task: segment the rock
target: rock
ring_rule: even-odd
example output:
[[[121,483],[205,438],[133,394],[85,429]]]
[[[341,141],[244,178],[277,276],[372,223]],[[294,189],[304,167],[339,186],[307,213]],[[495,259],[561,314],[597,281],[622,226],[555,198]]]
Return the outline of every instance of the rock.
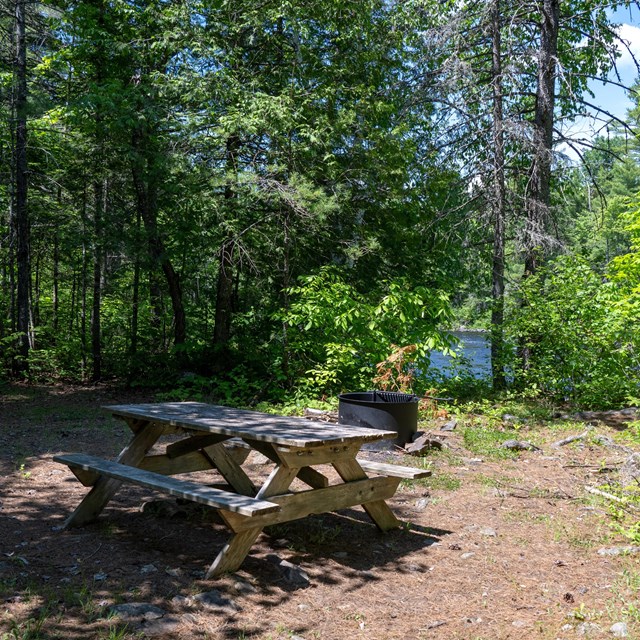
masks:
[[[479,533],[484,536],[489,537],[497,537],[497,533],[494,529],[489,527],[485,527],[485,528],[480,529]]]
[[[106,573],[102,572],[101,572],[94,574],[93,579],[98,582],[101,581],[105,581],[108,577]]]
[[[421,498],[416,501],[415,506],[416,509],[421,511],[425,509],[430,503],[430,499],[428,498]]]
[[[142,626],[141,631],[144,636],[149,637],[175,637],[175,635],[182,623],[181,619],[176,617],[163,617],[163,618],[147,622]]]
[[[520,421],[518,420],[520,419],[516,416],[511,414],[506,413],[502,415],[502,421],[512,423]]]
[[[551,447],[556,448],[569,444],[573,442],[583,440],[588,436],[589,432],[587,430],[585,433],[570,436],[555,442],[551,444]]]
[[[407,444],[405,447],[405,452],[414,455],[422,455],[427,453],[433,449],[437,449],[440,450],[446,447],[445,443],[440,440],[436,437],[429,434],[424,434],[412,442]]]
[[[501,448],[512,450],[519,450],[536,451],[538,452],[542,450],[528,441],[512,440],[508,440],[502,443]]]
[[[444,425],[442,425],[440,429],[441,431],[450,432],[455,430],[458,424],[458,421],[454,419],[447,421]]]
[[[218,590],[211,590],[211,591],[200,593],[188,599],[191,603],[199,605],[208,610],[222,613],[233,614],[241,610],[241,607],[236,603],[224,596]]]
[[[170,576],[173,577],[178,577],[182,575],[182,572],[180,568],[171,568],[167,567],[166,569],[165,567],[165,573]]]
[[[468,559],[476,555],[475,554],[474,552],[466,552],[461,555],[462,560],[463,559]]]
[[[250,583],[244,580],[239,579],[234,582],[233,587],[234,591],[241,594],[254,593],[258,590]]]
[[[601,633],[602,629],[598,624],[589,622],[583,622],[576,627],[576,631],[577,635],[584,636],[592,636]]]
[[[311,585],[311,582],[306,572],[300,567],[287,560],[283,560],[274,554],[269,554],[266,559],[277,566],[281,574],[287,584],[303,589]]]
[[[640,553],[640,546],[624,546],[622,547],[600,548],[597,553],[601,556],[634,555]]]
[[[613,635],[614,637],[619,638],[623,638],[628,637],[629,633],[627,624],[623,622],[619,622],[612,625],[609,630]]]
[[[157,606],[147,603],[125,603],[123,604],[115,605],[110,608],[110,612],[114,615],[118,616],[122,621],[141,621],[145,620],[149,621],[161,618],[165,615],[165,611]]]
[[[157,572],[159,570],[152,564],[148,564],[141,567],[140,572],[142,574],[149,574]]]
[[[625,460],[619,471],[619,480],[621,485],[625,487],[632,486],[637,486],[640,481],[640,453],[634,453]]]
[[[512,622],[512,626],[518,628],[524,628],[528,626],[528,624],[526,621],[520,620],[515,620]]]

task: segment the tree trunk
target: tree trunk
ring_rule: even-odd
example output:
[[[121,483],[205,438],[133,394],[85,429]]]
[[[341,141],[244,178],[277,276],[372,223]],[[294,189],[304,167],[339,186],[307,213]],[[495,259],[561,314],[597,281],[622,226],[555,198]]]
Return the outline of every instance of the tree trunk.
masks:
[[[131,384],[134,374],[134,372],[137,368],[136,363],[138,348],[139,303],[140,279],[141,272],[140,253],[138,242],[136,242],[135,249],[135,256],[132,301],[129,358],[130,362],[128,372],[127,383]],[[140,237],[141,218],[138,211],[136,223],[136,239]]]
[[[501,11],[500,0],[493,0],[491,11],[492,49],[492,88],[493,110],[493,224],[494,230],[492,268],[491,354],[492,378],[494,389],[499,390],[505,388],[504,361],[504,276],[505,260],[504,255],[505,241],[506,193],[504,159],[504,132],[501,31]]]
[[[559,0],[543,0],[540,39],[540,46],[538,54],[538,72],[533,133],[533,157],[530,171],[529,188],[525,203],[526,210],[525,245],[525,277],[534,274],[539,268],[543,255],[545,239],[545,227],[550,214],[551,175],[557,57],[557,46],[559,26]]]
[[[219,353],[223,352],[231,338],[231,326],[233,307],[234,274],[235,266],[235,240],[230,234],[223,242],[218,254],[218,272],[213,342],[214,350]],[[237,196],[236,188],[238,164],[237,155],[240,146],[240,142],[237,136],[231,135],[226,141],[226,158],[227,180],[224,193],[226,209],[230,216],[234,207]]]
[[[94,183],[94,230],[95,242],[93,260],[93,291],[91,325],[92,363],[92,381],[97,381],[101,379],[102,373],[101,328],[101,303],[102,281],[103,239],[103,221],[105,206],[106,189],[103,181],[99,180]]]
[[[152,266],[160,265],[166,280],[172,304],[174,323],[174,341],[176,345],[185,343],[186,337],[186,318],[182,298],[182,293],[179,275],[175,270],[168,256],[157,225],[157,193],[156,178],[152,166],[153,160],[148,157],[154,153],[146,147],[148,142],[144,133],[137,130],[133,137],[133,144],[138,156],[132,160],[132,173],[137,202],[137,210],[143,222],[147,236]]]
[[[15,25],[16,50],[15,61],[15,176],[15,229],[16,233],[17,291],[16,301],[18,341],[18,355],[14,363],[14,371],[19,375],[24,375],[28,370],[30,301],[30,250],[28,204],[27,123],[27,58],[26,35],[26,0],[16,0]]]

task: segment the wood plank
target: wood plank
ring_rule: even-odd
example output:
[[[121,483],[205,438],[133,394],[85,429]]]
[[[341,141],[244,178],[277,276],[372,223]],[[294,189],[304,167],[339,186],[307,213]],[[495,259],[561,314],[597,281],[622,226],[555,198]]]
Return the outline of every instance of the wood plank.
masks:
[[[417,479],[432,476],[432,470],[420,469],[413,467],[402,466],[391,463],[383,463],[357,458],[358,462],[364,471],[378,474],[386,476],[395,477],[403,479]]]
[[[380,530],[385,531],[401,526],[401,522],[395,516],[384,500],[375,500],[361,505],[372,520],[373,520]],[[364,479],[367,477],[365,472],[357,461],[354,459],[350,461],[337,462],[333,465],[337,472],[345,482],[350,482]]]
[[[63,528],[78,527],[93,521],[97,518],[120,487],[122,482],[114,478],[102,476],[94,483],[93,487],[66,521]],[[140,427],[130,442],[119,455],[117,461],[122,464],[136,466],[144,457],[163,433],[163,426],[147,424],[144,428]]]
[[[308,485],[314,488],[321,488],[329,486],[329,479],[324,475],[311,467],[304,467],[298,470],[297,477]],[[280,459],[273,445],[261,442],[246,440],[247,445],[264,455],[275,463],[280,464]]]
[[[85,471],[84,469],[76,468],[71,468],[71,470],[76,477],[84,486],[89,487],[93,486],[101,475],[97,473],[92,471]]]
[[[236,462],[223,444],[217,444],[206,448],[203,453],[212,463],[216,467],[219,472],[237,493],[248,496],[255,496],[257,491],[255,486],[251,480],[240,466]]]
[[[220,552],[204,576],[206,579],[229,572],[236,571],[245,559],[251,547],[262,531],[262,527],[258,526],[233,534],[229,541]],[[278,466],[273,471],[257,495],[260,499],[269,498],[286,492],[296,475],[296,470],[288,469],[284,467]],[[223,516],[224,512],[220,511]]]
[[[198,483],[177,479],[146,471],[139,468],[116,463],[93,456],[81,454],[68,454],[54,457],[55,461],[65,464],[71,467],[75,466],[90,471],[95,471],[119,480],[135,484],[160,491],[164,493],[217,508],[223,508],[235,513],[240,513],[247,516],[279,510],[279,505],[267,501],[207,487]]]
[[[152,423],[182,427],[188,430],[228,435],[230,437],[239,437],[288,446],[311,448],[333,443],[361,443],[383,439],[397,439],[397,432],[373,429],[349,425],[332,424],[295,417],[278,416],[251,411],[193,402],[181,403],[154,403],[110,406],[104,407],[114,415],[127,419],[143,418]]]
[[[165,475],[177,475],[183,473],[189,473],[213,469],[211,461],[200,451],[196,451],[177,458],[171,459],[166,454],[147,456],[142,460],[138,466],[141,469]]]
[[[205,435],[199,434],[168,445],[166,448],[166,452],[169,458],[177,458],[192,452],[200,450],[228,439],[228,436],[216,434]]]
[[[281,505],[281,510],[276,513],[263,515],[247,518],[237,514],[221,513],[224,519],[234,531],[242,531],[259,525],[263,527],[303,518],[309,515],[336,511],[369,502],[386,499],[393,497],[401,478],[385,477],[374,478],[335,485],[326,488],[309,490],[296,493],[270,497],[269,500]]]
[[[239,445],[234,441],[232,444],[230,440],[227,440],[224,445],[227,451],[236,464],[241,465],[245,462],[251,451],[250,447],[249,447],[243,442],[241,440]]]
[[[285,466],[295,468],[307,467],[315,465],[327,464],[343,460],[349,460],[354,458],[360,449],[360,443],[332,444],[312,448],[274,447],[276,454]]]

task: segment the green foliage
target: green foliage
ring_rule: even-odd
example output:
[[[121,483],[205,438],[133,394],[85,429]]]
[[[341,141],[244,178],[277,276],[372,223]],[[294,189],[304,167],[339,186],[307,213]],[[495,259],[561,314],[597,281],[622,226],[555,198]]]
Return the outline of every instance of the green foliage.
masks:
[[[521,305],[513,308],[509,327],[512,344],[519,345],[520,351],[513,350],[513,369],[518,387],[537,391],[539,395],[562,401],[569,400],[588,407],[609,407],[624,403],[627,398],[638,394],[638,380],[634,373],[639,365],[639,336],[630,320],[637,310],[629,307],[629,299],[615,282],[605,279],[580,258],[562,257],[557,259],[545,270],[524,282],[520,291]],[[525,362],[517,359],[524,349],[527,356]]]
[[[369,387],[376,373],[375,365],[385,359],[394,351],[394,345],[416,344],[418,353],[424,355],[431,349],[451,350],[451,340],[437,328],[451,317],[447,294],[422,287],[412,287],[405,281],[385,282],[366,294],[360,292],[347,282],[344,274],[334,267],[322,268],[317,274],[301,278],[300,285],[288,289],[289,306],[277,316],[287,327],[287,345],[290,355],[291,374],[307,387],[323,391],[357,390]]]

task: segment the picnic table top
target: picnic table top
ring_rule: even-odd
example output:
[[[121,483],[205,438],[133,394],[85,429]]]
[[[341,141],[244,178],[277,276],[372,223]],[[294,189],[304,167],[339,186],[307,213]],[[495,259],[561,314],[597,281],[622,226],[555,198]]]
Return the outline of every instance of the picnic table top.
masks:
[[[148,420],[153,423],[169,425],[206,433],[211,433],[293,447],[307,448],[335,444],[363,443],[383,439],[397,438],[397,432],[348,425],[332,424],[295,417],[286,417],[227,407],[196,402],[170,402],[168,403],[151,403],[107,406],[103,407],[118,417]]]

